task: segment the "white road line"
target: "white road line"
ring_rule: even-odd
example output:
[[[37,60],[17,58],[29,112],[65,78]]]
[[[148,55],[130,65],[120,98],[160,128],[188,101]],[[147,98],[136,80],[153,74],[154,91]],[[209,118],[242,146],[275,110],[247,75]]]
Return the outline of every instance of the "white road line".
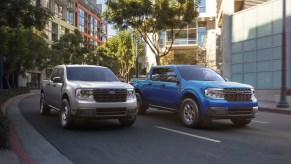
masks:
[[[251,121],[254,122],[265,124],[269,123],[270,122],[266,122],[253,120]]]
[[[201,136],[195,135],[192,134],[179,131],[167,128],[158,126],[154,126],[157,128],[173,132],[189,136],[201,139],[207,140],[213,142],[220,143],[221,141],[205,137]]]

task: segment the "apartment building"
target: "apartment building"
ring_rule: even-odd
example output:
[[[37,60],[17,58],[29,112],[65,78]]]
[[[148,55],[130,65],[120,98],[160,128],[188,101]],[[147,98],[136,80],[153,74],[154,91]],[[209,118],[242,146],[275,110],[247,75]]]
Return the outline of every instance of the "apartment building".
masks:
[[[107,23],[99,17],[102,11],[102,5],[97,4],[97,0],[34,0],[37,5],[41,5],[48,8],[53,12],[54,16],[51,22],[49,22],[46,28],[45,32],[47,37],[46,38],[49,43],[52,43],[60,39],[63,34],[71,32],[75,29],[79,29],[84,39],[84,44],[89,47],[96,47],[102,44],[107,38]]]
[[[221,64],[217,61],[216,50],[216,1],[212,0],[201,0],[200,8],[199,6],[198,10],[200,13],[199,17],[191,23],[187,25],[184,29],[176,29],[174,32],[174,38],[171,37],[169,29],[165,31],[161,34],[160,41],[160,48],[162,51],[171,44],[172,40],[174,40],[171,51],[171,53],[178,54],[186,54],[184,53],[196,54],[197,59],[192,60],[197,60],[199,65],[206,65],[215,69],[219,69],[217,65]],[[153,65],[156,65],[155,58],[154,54],[150,50],[147,46],[146,48],[147,70]]]
[[[107,38],[107,23],[99,17],[102,11],[102,4],[97,4],[97,0],[32,0],[31,3],[35,5],[42,5],[42,6],[50,9],[54,15],[53,19],[48,23],[45,31],[47,43],[51,44],[60,39],[64,34],[72,32],[76,29],[80,31],[83,36],[84,42],[84,46],[91,48],[95,48],[105,42]],[[29,82],[33,88],[39,88],[40,82],[41,79],[46,78],[43,76],[47,73],[43,73],[36,68],[35,70],[31,70],[26,73],[27,77],[20,76],[18,82],[20,86],[25,86]]]
[[[287,89],[291,89],[291,63],[290,65],[291,57],[291,0],[285,0],[286,4],[287,5],[283,6],[283,0],[236,0],[232,1],[228,0],[223,0],[220,5],[221,7],[220,12],[218,12],[218,26],[220,26],[222,30],[222,43],[220,46],[223,53],[223,75],[232,81],[235,81],[250,84],[256,88],[256,95],[259,100],[278,102],[281,85],[281,74],[282,70],[281,66],[282,62],[282,35],[286,35],[286,40],[285,45],[286,49],[287,69]],[[283,7],[286,8],[286,33],[282,34],[282,15]],[[291,103],[291,97],[289,96],[289,103]]]

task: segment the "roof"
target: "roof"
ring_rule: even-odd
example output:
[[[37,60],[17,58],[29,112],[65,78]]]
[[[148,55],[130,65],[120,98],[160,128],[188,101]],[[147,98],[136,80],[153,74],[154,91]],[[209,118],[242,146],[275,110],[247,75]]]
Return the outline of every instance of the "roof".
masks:
[[[185,65],[180,64],[182,65],[162,65],[154,66],[152,67],[157,68],[162,67],[160,68],[165,67],[183,67],[188,66],[191,67],[189,66],[193,67],[202,68],[206,68],[204,66],[196,65],[189,65],[183,64]]]

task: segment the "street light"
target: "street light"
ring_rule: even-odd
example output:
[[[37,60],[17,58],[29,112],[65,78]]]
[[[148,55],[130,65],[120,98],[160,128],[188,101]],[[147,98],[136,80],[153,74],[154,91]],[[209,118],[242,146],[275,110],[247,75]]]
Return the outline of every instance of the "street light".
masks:
[[[286,84],[286,75],[287,77],[286,70],[286,64],[287,66],[286,59],[286,25],[286,0],[283,0],[282,11],[282,45],[282,64],[281,81],[281,95],[279,103],[277,105],[278,108],[288,108],[289,106],[289,105],[286,99],[286,93],[287,89]]]

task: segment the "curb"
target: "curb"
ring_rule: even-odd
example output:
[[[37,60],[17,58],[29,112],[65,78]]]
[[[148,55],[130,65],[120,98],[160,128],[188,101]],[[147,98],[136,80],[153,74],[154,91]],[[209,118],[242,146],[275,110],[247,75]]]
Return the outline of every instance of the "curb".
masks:
[[[11,127],[10,128],[10,135],[9,139],[11,144],[12,149],[15,153],[19,159],[23,164],[33,164],[33,162],[26,152],[22,145],[20,143],[15,133]],[[28,94],[24,94],[13,97],[5,101],[3,105],[2,103],[1,110],[4,114],[6,114],[6,110],[8,105],[13,101],[18,98],[22,97],[23,98],[34,94],[32,93],[26,93]]]
[[[259,111],[266,112],[275,113],[282,114],[291,115],[291,110],[277,109],[267,108],[263,107],[259,107]]]

